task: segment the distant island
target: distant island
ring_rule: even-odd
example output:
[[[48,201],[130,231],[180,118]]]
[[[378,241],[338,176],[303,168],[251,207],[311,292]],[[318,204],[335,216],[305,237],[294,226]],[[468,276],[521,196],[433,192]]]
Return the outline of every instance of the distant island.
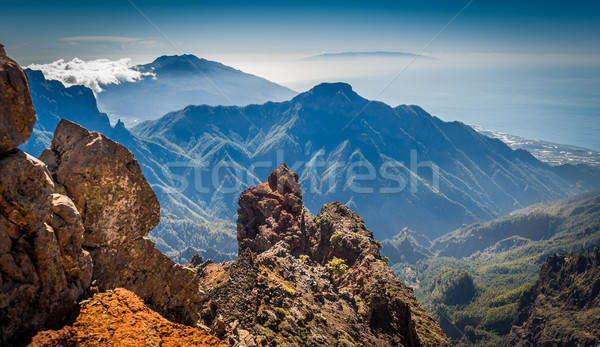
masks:
[[[432,57],[419,54],[404,52],[375,51],[371,52],[349,52],[329,53],[325,53],[305,58],[302,60],[316,60],[339,59],[357,58],[370,57],[387,57],[385,58],[394,57],[411,58],[415,57],[429,59],[437,59]]]

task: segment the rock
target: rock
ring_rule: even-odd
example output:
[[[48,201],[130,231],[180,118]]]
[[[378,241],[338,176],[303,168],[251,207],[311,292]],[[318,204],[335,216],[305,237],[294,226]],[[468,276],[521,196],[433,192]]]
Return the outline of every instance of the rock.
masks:
[[[45,165],[40,161],[18,150],[0,155],[0,316],[0,343],[11,343],[34,331],[51,328],[58,328],[63,321],[75,308],[75,300],[81,296],[91,280],[91,258],[82,248],[83,229],[81,217],[68,197],[53,193],[55,186]]]
[[[302,195],[298,181],[298,175],[290,170],[285,164],[281,164],[278,169],[272,172],[267,183],[251,187],[240,195],[237,224],[238,230],[237,238],[240,254],[246,247],[257,253],[262,253],[281,241],[288,243],[293,253],[303,253],[308,247],[308,240],[305,235],[304,217],[306,213],[302,203]]]
[[[132,292],[118,287],[113,291],[94,295],[90,300],[83,304],[73,326],[77,333],[79,343],[83,346],[136,346],[140,345],[149,346],[228,346],[217,338],[200,329],[170,322],[157,313],[148,308],[141,299]]]
[[[2,45],[0,43],[0,153],[7,152],[16,148],[27,140],[32,133],[36,118],[29,89],[27,78],[24,72],[14,61],[7,57]]]
[[[84,242],[85,247],[96,247],[125,244],[145,236],[160,222],[160,207],[156,196],[142,174],[139,166],[132,153],[121,145],[96,132],[90,132],[78,125],[63,119],[59,123],[56,129],[51,149],[45,150],[40,157],[48,166],[55,180],[64,187],[68,195],[74,202],[81,214],[85,231]]]
[[[32,339],[28,346],[29,347],[53,347],[57,346],[66,347],[79,347],[80,345],[77,340],[77,331],[73,328],[69,326],[65,326],[59,330],[48,330],[37,333]]]
[[[528,290],[521,295],[511,330],[506,342],[506,346],[596,346],[600,345],[600,321],[597,316],[600,309],[600,250],[597,246],[595,251],[588,255],[581,254],[570,257],[562,254],[553,255],[547,258],[540,272],[537,282]]]
[[[199,280],[193,271],[175,263],[157,249],[152,241],[145,239],[140,239],[122,247],[103,247],[93,250],[91,254],[94,261],[94,277],[101,291],[122,287],[132,291],[146,302],[152,308],[169,320],[189,325],[195,325],[199,318],[200,306],[202,295],[198,284]]]
[[[261,345],[265,346],[278,345],[301,346],[305,345],[432,346],[450,346],[449,342],[438,323],[420,307],[411,289],[398,280],[380,256],[378,246],[361,218],[341,203],[336,202],[325,205],[316,217],[304,211],[298,178],[287,166],[282,165],[269,176],[267,183],[251,187],[241,195],[238,212],[238,237],[240,252],[237,261],[220,264],[205,264],[199,273],[200,283],[206,294],[202,303],[202,324],[212,327],[216,335],[238,346]],[[343,271],[333,272],[327,267],[334,258],[346,267]],[[298,228],[298,238],[289,238],[288,228]]]
[[[89,251],[93,260],[93,278],[100,290],[109,290],[120,287],[130,290],[147,302],[149,307],[175,322],[193,325],[199,320],[199,303],[202,295],[198,287],[198,279],[193,271],[175,263],[159,251],[151,241],[144,238],[159,221],[160,209],[156,196],[142,174],[137,162],[126,148],[99,133],[91,132],[76,124],[62,119],[57,126],[51,148],[44,151],[41,157],[47,164],[55,179],[73,200],[82,217],[84,233],[83,244]],[[64,238],[70,234],[65,229]]]

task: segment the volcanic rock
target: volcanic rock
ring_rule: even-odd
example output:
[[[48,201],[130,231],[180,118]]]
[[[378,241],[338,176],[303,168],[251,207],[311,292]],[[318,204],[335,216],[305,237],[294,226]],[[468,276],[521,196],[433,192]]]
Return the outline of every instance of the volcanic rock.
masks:
[[[85,231],[84,242],[85,247],[97,247],[124,244],[145,236],[160,222],[160,207],[156,196],[144,177],[139,166],[132,153],[123,146],[96,132],[90,132],[75,123],[63,119],[58,124],[52,142],[52,148],[44,151],[40,157],[48,166],[56,182],[65,187],[68,196],[72,198],[83,218]]]
[[[36,118],[30,93],[27,78],[24,72],[14,61],[7,57],[2,45],[0,43],[0,154],[16,148],[27,140],[32,133]]]
[[[221,264],[206,262],[196,268],[205,294],[201,317],[205,326],[227,343],[249,346],[289,345],[293,346],[316,345],[422,346],[449,346],[449,342],[437,322],[424,311],[417,302],[412,290],[397,279],[380,255],[378,245],[360,217],[339,202],[327,203],[317,216],[312,216],[303,208],[298,176],[283,164],[269,176],[267,183],[251,187],[241,195],[238,212],[238,239],[240,243],[240,253],[237,261]]]
[[[63,119],[57,126],[51,148],[44,151],[40,158],[47,164],[55,179],[73,200],[79,211],[82,211],[84,234],[83,245],[90,251],[94,265],[93,278],[101,291],[121,287],[131,290],[148,303],[149,307],[175,322],[193,325],[198,319],[200,296],[198,281],[193,271],[175,263],[159,251],[151,241],[144,238],[159,222],[160,208],[156,196],[141,172],[140,167],[130,151],[121,145],[96,132],[91,132],[76,124]]]
[[[548,257],[541,270],[538,280],[533,287],[523,293],[520,298],[510,335],[506,341],[506,346],[600,346],[600,322],[598,313],[600,309],[600,249],[596,246],[596,251],[592,254],[587,255],[581,254],[573,256],[567,256],[560,254]]]
[[[9,343],[19,340],[32,331],[57,327],[68,317],[75,307],[75,300],[79,298],[90,284],[92,269],[91,259],[88,253],[82,249],[83,230],[81,218],[70,198],[53,192],[56,188],[46,167],[42,162],[18,150],[0,155],[0,317],[0,342]]]

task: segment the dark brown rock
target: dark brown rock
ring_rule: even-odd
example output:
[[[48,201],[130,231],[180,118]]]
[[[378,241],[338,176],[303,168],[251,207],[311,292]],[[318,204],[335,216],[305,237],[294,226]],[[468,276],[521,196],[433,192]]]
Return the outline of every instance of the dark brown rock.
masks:
[[[0,316],[4,318],[0,322],[0,342],[8,343],[16,341],[33,331],[57,327],[75,308],[75,300],[81,296],[91,280],[91,258],[81,247],[83,232],[82,222],[78,212],[68,197],[54,193],[55,187],[47,168],[42,162],[16,149],[16,151],[0,155]]]
[[[29,89],[27,78],[24,72],[14,61],[7,57],[2,45],[0,45],[0,154],[16,148],[27,140],[31,134],[35,123],[36,118]]]
[[[159,251],[151,241],[144,238],[159,221],[160,208],[156,196],[144,177],[137,162],[126,148],[99,133],[91,132],[72,122],[61,120],[56,129],[51,149],[44,150],[41,157],[47,164],[55,179],[73,200],[83,219],[84,238],[83,245],[90,251],[93,262],[93,278],[101,291],[122,287],[132,291],[147,302],[148,306],[175,322],[193,325],[199,318],[198,309],[201,296],[198,286],[198,279],[192,270],[175,263]],[[62,229],[61,238],[67,238],[71,235],[68,229]],[[63,213],[66,220],[70,215]]]
[[[302,195],[297,174],[291,171],[285,164],[281,164],[278,169],[272,172],[267,183],[253,186],[241,194],[239,202],[237,225],[238,229],[237,239],[240,253],[246,248],[258,253],[264,252],[281,241],[288,243],[293,253],[303,253],[308,246],[304,222],[305,210],[302,203]]]
[[[600,346],[600,322],[598,312],[600,312],[600,251],[597,247],[594,253],[587,255],[582,254],[573,256],[567,256],[560,254],[548,257],[541,270],[538,280],[533,287],[523,293],[520,298],[512,328],[505,346]]]
[[[267,183],[251,187],[241,195],[238,212],[238,240],[240,244],[240,255],[236,261],[223,264],[203,264],[197,268],[205,294],[202,311],[203,324],[228,343],[243,345],[281,345],[302,346],[306,345],[429,346],[450,346],[448,340],[436,321],[424,311],[417,302],[412,290],[397,279],[380,255],[377,244],[361,218],[341,203],[336,202],[325,205],[317,216],[312,216],[303,209],[298,176],[282,164],[269,178]],[[300,233],[288,233],[295,226]],[[332,266],[337,262],[339,267]]]
[[[54,347],[58,346],[63,347],[79,347],[80,345],[77,339],[77,331],[73,328],[69,326],[65,326],[59,330],[48,330],[37,333],[32,339],[28,346],[29,347]]]
[[[85,247],[96,247],[112,245],[125,244],[145,236],[158,224],[160,217],[160,207],[156,196],[142,174],[139,165],[131,152],[121,145],[96,132],[90,132],[78,125],[63,119],[57,126],[50,150],[45,150],[40,157],[48,166],[53,174],[54,179],[64,187],[69,197],[73,200],[83,219],[85,231],[84,242]]]

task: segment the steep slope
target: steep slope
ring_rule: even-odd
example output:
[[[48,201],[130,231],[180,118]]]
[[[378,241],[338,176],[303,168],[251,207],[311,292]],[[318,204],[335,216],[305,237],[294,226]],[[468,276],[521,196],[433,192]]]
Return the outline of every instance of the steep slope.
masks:
[[[288,100],[297,94],[292,90],[264,79],[209,60],[199,58],[193,55],[182,55],[180,56],[161,56],[151,63],[134,67],[141,72],[153,74],[138,81],[118,84],[102,85],[103,91],[97,94],[100,109],[125,120],[134,122],[158,118],[170,111],[194,104],[221,105],[235,105],[244,106],[250,104],[260,104],[270,101],[279,101]]]
[[[200,329],[170,322],[147,307],[141,299],[132,292],[122,288],[118,288],[113,291],[98,293],[82,303],[73,326],[66,326],[58,331],[43,331],[33,337],[29,347],[53,346],[79,346],[83,347],[102,346],[132,346],[136,345],[172,347],[187,346],[216,346],[223,347],[228,346],[215,337]]]
[[[179,253],[189,246],[194,246],[188,253],[204,252],[211,248],[221,250],[210,253],[214,259],[230,260],[231,256],[222,253],[235,252],[235,227],[233,221],[224,221],[212,215],[208,206],[199,201],[193,201],[184,196],[173,191],[178,183],[171,174],[167,163],[187,163],[191,160],[186,153],[172,146],[165,146],[139,138],[128,131],[120,121],[112,128],[107,116],[99,111],[93,93],[89,88],[78,86],[66,88],[59,82],[46,80],[40,71],[25,70],[31,86],[31,96],[38,116],[31,136],[28,141],[21,145],[21,149],[38,157],[45,148],[50,147],[54,131],[61,118],[80,124],[93,131],[97,131],[122,144],[133,152],[141,167],[144,175],[158,196],[161,206],[161,223],[152,232],[150,236],[156,242],[159,249],[175,259],[180,259]],[[185,256],[184,262],[190,257]]]
[[[560,254],[548,258],[541,269],[538,280],[532,288],[524,292],[520,298],[513,326],[509,337],[506,342],[506,346],[598,346],[600,342],[600,323],[598,319],[600,312],[600,248],[596,247],[595,251],[589,255],[580,254],[573,256],[567,256]]]
[[[192,271],[175,263],[157,250],[145,236],[159,221],[159,206],[157,198],[142,174],[140,167],[130,151],[97,132],[91,132],[67,120],[61,120],[56,127],[51,149],[46,149],[38,160],[16,148],[31,134],[35,119],[25,76],[22,70],[0,51],[0,73],[0,84],[7,87],[0,95],[3,126],[0,131],[4,147],[0,155],[0,316],[0,345],[22,345],[34,333],[42,329],[57,328],[68,322],[77,309],[77,303],[90,293],[92,283],[101,291],[125,286],[144,299],[149,306],[164,316],[177,322],[192,325],[198,320],[198,305],[201,294],[198,289],[198,279]],[[58,338],[68,338],[70,331],[53,333]]]
[[[536,205],[490,222],[467,226],[435,240],[432,247],[426,248],[426,241],[403,233],[399,238],[405,237],[422,249],[435,252],[427,258],[424,251],[416,262],[410,263],[414,258],[404,257],[392,267],[399,278],[406,283],[416,287],[415,292],[420,301],[439,321],[446,334],[458,345],[501,346],[508,336],[520,295],[535,283],[541,268],[548,257],[557,253],[586,252],[600,243],[600,192],[596,191],[541,205]],[[389,254],[391,260],[397,260],[396,251],[403,245],[398,242],[384,242],[384,254]],[[474,287],[475,291],[465,289]]]
[[[300,180],[307,189],[304,200],[308,210],[316,210],[326,201],[337,200],[348,203],[365,216],[378,238],[389,238],[406,226],[431,238],[437,237],[462,225],[481,220],[487,220],[537,202],[548,201],[597,187],[600,180],[590,180],[582,168],[570,167],[570,173],[542,163],[523,150],[514,151],[500,141],[483,136],[464,124],[456,122],[446,123],[430,115],[417,106],[401,106],[393,108],[378,102],[370,102],[356,94],[348,84],[337,83],[319,85],[287,102],[248,106],[243,108],[199,106],[191,106],[134,128],[136,134],[162,144],[179,148],[207,168],[198,175],[185,177],[186,182],[196,182],[201,176],[203,191],[191,187],[183,193],[195,200],[210,201],[221,218],[235,218],[235,197],[249,184],[258,184],[257,178],[269,172],[274,162],[285,160],[300,174]],[[212,176],[226,180],[226,192],[215,193],[218,187],[210,186]],[[598,177],[598,169],[589,169],[592,177]]]
[[[239,341],[246,345],[316,345],[437,346],[450,345],[436,322],[417,303],[412,290],[397,280],[379,253],[378,246],[361,218],[341,203],[337,202],[326,204],[318,215],[312,216],[303,207],[298,175],[283,164],[270,175],[267,183],[251,187],[240,196],[238,216],[238,236],[240,255],[236,261],[222,264],[207,262],[195,266],[206,294],[202,312],[203,322],[219,337],[232,344]]]

